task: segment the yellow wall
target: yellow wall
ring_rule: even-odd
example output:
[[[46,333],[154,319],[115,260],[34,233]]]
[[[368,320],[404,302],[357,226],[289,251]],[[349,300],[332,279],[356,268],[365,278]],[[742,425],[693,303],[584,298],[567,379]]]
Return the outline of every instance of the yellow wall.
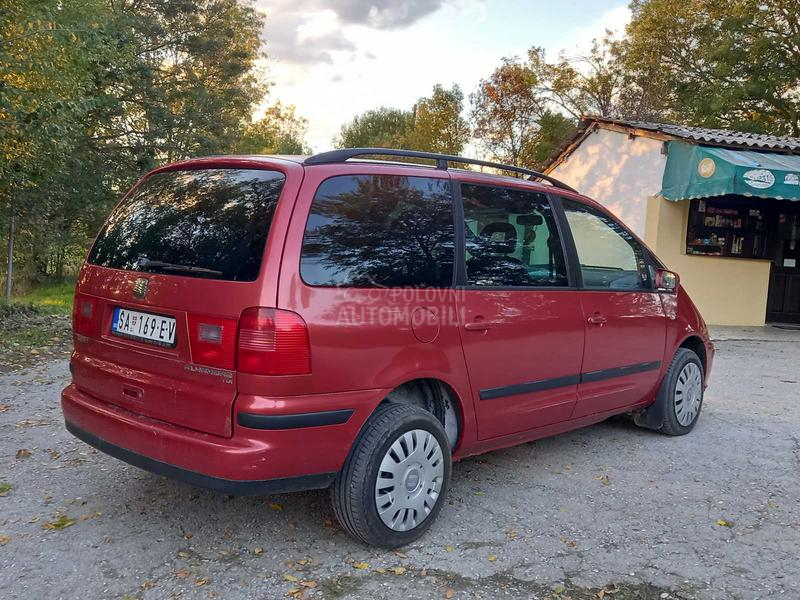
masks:
[[[668,268],[678,273],[682,284],[689,294],[708,324],[719,325],[764,325],[770,270],[770,261],[735,258],[695,256],[685,254],[685,239],[688,219],[689,201],[671,202],[657,196],[648,199],[645,227],[645,241]]]

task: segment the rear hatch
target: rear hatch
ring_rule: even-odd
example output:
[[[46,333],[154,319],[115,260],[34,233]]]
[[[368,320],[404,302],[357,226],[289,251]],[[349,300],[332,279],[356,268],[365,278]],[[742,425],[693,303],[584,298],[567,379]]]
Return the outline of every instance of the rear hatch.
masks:
[[[140,183],[111,214],[90,252],[79,279],[74,308],[75,352],[72,359],[74,385],[92,396],[137,413],[210,434],[229,437],[232,433],[232,407],[236,393],[236,338],[239,317],[244,309],[263,303],[263,263],[269,230],[285,183],[285,174],[277,170],[238,168],[197,168],[157,172]]]

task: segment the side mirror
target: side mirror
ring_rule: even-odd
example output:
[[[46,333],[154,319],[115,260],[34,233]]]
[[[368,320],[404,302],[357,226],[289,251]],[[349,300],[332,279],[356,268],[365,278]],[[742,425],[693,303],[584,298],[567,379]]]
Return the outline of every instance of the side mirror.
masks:
[[[677,273],[663,269],[659,269],[656,271],[655,284],[656,290],[660,292],[675,293],[679,286],[679,277]]]

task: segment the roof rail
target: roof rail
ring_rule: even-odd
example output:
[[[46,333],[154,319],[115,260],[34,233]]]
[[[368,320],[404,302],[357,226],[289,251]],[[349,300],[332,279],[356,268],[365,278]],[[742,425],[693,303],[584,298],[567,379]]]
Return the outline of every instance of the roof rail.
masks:
[[[555,187],[577,193],[575,189],[556,179],[540,172],[520,167],[465,157],[427,152],[385,148],[347,148],[312,155],[304,160],[304,165],[312,165],[333,164],[345,162],[350,159],[362,156],[392,156],[425,159],[436,161],[436,168],[442,170],[448,170],[450,162],[488,167],[517,173],[529,176],[529,180],[545,180]]]

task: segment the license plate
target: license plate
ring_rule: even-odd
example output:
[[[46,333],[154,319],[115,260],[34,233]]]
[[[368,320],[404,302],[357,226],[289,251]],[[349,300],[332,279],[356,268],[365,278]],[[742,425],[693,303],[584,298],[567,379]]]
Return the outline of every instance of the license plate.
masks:
[[[131,310],[115,306],[111,327],[111,333],[118,336],[167,347],[175,347],[176,322],[175,318]]]

